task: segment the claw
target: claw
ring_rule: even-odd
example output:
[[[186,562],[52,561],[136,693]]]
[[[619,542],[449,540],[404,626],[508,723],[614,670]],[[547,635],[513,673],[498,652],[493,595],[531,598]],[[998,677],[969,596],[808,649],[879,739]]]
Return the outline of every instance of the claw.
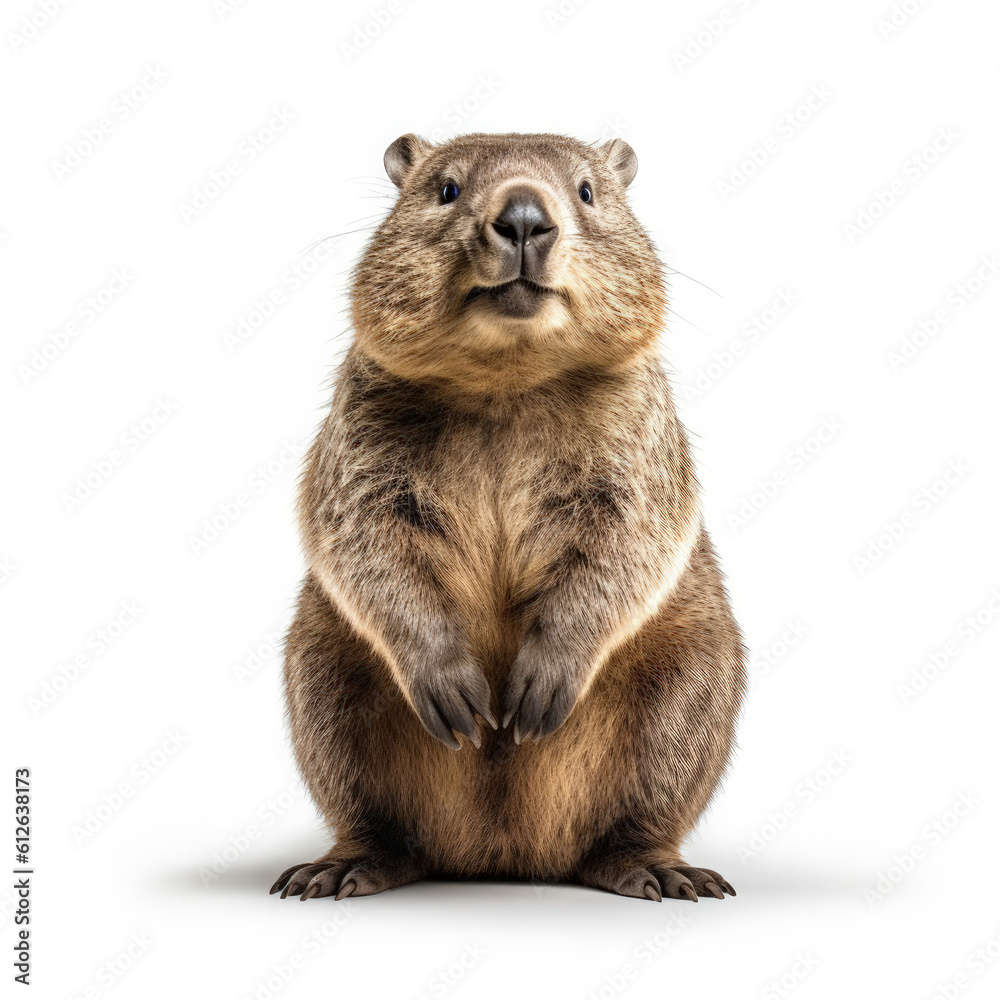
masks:
[[[678,892],[685,898],[693,902],[698,902],[698,896],[692,884],[688,882],[680,885],[678,888]]]
[[[648,881],[644,884],[643,891],[645,896],[653,901],[660,902],[662,901],[662,897],[658,887],[653,883]]]
[[[320,894],[321,888],[320,883],[312,883],[304,890],[300,896],[300,901],[304,901]]]
[[[485,721],[495,730],[498,728],[497,723],[489,704],[488,700],[479,702],[471,696],[463,692],[463,696],[467,704],[474,715],[478,714]],[[478,731],[478,725],[476,727]]]
[[[723,899],[724,895],[720,887],[713,881],[707,881],[705,887],[716,899]]]
[[[340,887],[334,899],[338,901],[353,894],[357,887],[357,882],[353,879],[349,879]]]
[[[283,887],[288,879],[303,866],[301,865],[296,865],[284,871],[276,880],[269,891],[269,894],[273,894]]]

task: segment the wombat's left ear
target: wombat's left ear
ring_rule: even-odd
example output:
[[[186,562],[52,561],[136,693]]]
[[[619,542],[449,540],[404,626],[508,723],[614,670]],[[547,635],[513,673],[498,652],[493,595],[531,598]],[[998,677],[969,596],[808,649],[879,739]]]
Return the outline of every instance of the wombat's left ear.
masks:
[[[631,146],[621,138],[614,138],[598,148],[597,152],[602,156],[606,164],[619,179],[623,187],[627,188],[635,178],[638,167],[637,157]]]
[[[408,133],[395,140],[387,149],[384,155],[384,166],[389,177],[396,186],[401,188],[410,172],[434,147],[425,140],[414,134]]]

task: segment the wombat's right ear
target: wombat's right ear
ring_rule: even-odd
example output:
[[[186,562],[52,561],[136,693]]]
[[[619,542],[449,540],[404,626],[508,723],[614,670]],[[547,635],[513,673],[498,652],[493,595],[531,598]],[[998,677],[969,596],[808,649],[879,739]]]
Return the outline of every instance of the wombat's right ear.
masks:
[[[384,155],[384,166],[389,177],[397,187],[402,187],[408,174],[434,147],[416,134],[408,133],[395,140],[387,149]]]
[[[623,187],[627,188],[635,178],[638,168],[637,156],[632,148],[624,139],[615,138],[598,147],[598,153],[602,155],[606,163],[617,176]]]

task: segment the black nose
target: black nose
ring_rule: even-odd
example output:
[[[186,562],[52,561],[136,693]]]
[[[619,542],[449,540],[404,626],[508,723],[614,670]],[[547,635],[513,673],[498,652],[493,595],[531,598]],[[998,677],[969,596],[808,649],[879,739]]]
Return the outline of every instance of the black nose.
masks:
[[[538,196],[529,190],[519,190],[512,193],[500,214],[492,224],[493,228],[503,239],[508,240],[515,246],[526,242],[533,238],[538,239],[552,234],[556,229]]]
[[[539,279],[547,256],[558,236],[558,228],[552,220],[539,196],[529,188],[520,188],[511,192],[501,212],[489,227],[493,235],[491,241],[507,259],[507,267],[513,271],[512,278],[521,275],[535,280]]]

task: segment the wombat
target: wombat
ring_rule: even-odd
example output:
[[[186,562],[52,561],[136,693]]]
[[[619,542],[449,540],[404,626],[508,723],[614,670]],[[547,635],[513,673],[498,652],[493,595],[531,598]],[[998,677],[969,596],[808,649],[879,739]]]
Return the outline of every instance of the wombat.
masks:
[[[351,298],[354,339],[336,376],[331,409],[308,456],[298,507],[309,568],[287,640],[285,676],[293,745],[301,772],[337,841],[324,855],[284,871],[271,890],[305,898],[370,895],[426,876],[567,881],[652,900],[736,894],[718,872],[686,865],[680,849],[727,767],[745,681],[745,653],[700,512],[697,481],[658,352],[666,305],[662,266],[624,196],[638,169],[635,153],[621,138],[596,146],[548,134],[470,134],[435,146],[409,133],[388,146],[383,163],[400,193],[355,268]]]

